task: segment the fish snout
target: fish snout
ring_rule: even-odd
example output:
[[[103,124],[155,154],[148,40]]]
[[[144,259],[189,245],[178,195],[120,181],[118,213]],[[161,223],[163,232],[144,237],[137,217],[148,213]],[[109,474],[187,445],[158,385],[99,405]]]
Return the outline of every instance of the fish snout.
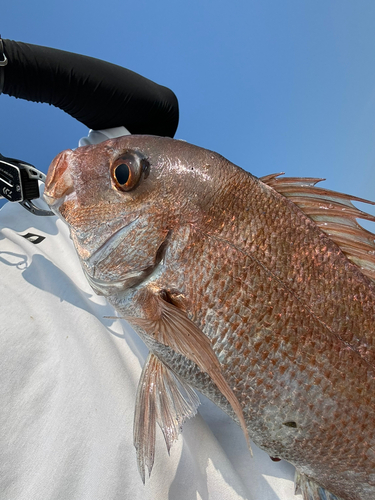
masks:
[[[57,155],[52,162],[48,170],[45,184],[44,197],[47,204],[51,207],[61,204],[63,198],[74,190],[73,181],[69,169],[69,160],[74,151],[70,150],[66,150]]]

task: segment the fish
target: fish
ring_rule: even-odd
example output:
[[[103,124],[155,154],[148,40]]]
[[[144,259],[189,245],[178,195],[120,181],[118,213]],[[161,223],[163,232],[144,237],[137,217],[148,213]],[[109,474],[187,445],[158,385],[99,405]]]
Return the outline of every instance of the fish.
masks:
[[[209,398],[241,426],[245,435],[271,456],[291,462],[297,469],[296,490],[307,500],[373,500],[375,496],[375,250],[374,235],[359,224],[357,218],[375,222],[374,216],[356,208],[352,201],[375,203],[316,186],[321,179],[284,177],[274,174],[258,178],[216,153],[182,141],[160,137],[133,135],[62,152],[54,159],[48,171],[44,196],[50,207],[67,225],[85,276],[95,292],[106,297],[121,318],[129,322],[150,350],[138,385],[134,421],[134,438],[138,467],[143,483],[155,460],[155,424],[161,427],[168,451],[177,438],[185,421],[196,414],[199,403],[196,390]]]

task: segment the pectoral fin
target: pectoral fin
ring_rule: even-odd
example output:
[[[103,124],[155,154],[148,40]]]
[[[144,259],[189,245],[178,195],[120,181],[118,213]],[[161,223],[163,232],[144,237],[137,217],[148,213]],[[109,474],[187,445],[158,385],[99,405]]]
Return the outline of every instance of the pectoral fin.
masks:
[[[146,333],[154,338],[159,342],[168,346],[176,352],[184,356],[195,363],[199,367],[201,371],[207,373],[220,391],[226,398],[237,416],[247,441],[249,449],[251,452],[250,442],[241,406],[237,398],[223,376],[220,364],[216,356],[209,339],[187,316],[183,310],[171,303],[167,302],[158,294],[153,291],[148,290],[144,290],[141,299],[147,319],[127,318],[131,323],[138,325],[144,329]]]
[[[144,484],[145,480],[145,471],[146,465],[150,476],[154,462],[156,421],[161,428],[167,445],[168,453],[173,442],[176,441],[185,421],[195,415],[199,404],[199,398],[191,387],[180,379],[154,355],[150,353],[147,359],[143,369],[137,392],[134,420],[134,445],[136,449],[138,469]]]
[[[299,494],[303,496],[303,500],[340,500],[340,498],[332,494],[328,491],[320,486],[313,480],[297,470],[296,469],[295,480],[295,494]]]

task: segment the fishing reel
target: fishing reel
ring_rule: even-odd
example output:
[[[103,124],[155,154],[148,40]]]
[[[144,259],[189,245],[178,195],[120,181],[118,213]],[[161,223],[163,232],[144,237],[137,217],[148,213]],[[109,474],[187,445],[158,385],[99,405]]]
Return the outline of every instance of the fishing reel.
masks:
[[[20,160],[5,157],[0,154],[0,198],[4,198],[11,202],[18,202],[28,211],[35,215],[42,216],[51,216],[55,214],[49,210],[45,210],[38,207],[31,201],[40,197],[39,186],[38,181],[45,183],[46,175],[37,169],[32,165]]]

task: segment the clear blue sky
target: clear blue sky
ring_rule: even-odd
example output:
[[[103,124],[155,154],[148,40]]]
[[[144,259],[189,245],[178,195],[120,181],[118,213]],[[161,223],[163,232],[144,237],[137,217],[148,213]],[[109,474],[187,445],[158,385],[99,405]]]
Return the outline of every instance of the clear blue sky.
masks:
[[[240,1],[204,0],[113,0],[85,2],[74,0],[61,2],[34,0],[12,0],[1,6],[0,31],[4,38],[44,45],[98,57],[129,68],[172,89],[177,95],[180,105],[180,123],[176,137],[219,152],[235,163],[259,176],[284,170],[288,175],[327,177],[325,186],[375,200],[375,0],[244,0]],[[2,95],[0,99],[0,153],[23,159],[46,171],[53,157],[64,148],[76,147],[78,138],[86,134],[86,128],[63,112],[47,105],[29,103]]]

